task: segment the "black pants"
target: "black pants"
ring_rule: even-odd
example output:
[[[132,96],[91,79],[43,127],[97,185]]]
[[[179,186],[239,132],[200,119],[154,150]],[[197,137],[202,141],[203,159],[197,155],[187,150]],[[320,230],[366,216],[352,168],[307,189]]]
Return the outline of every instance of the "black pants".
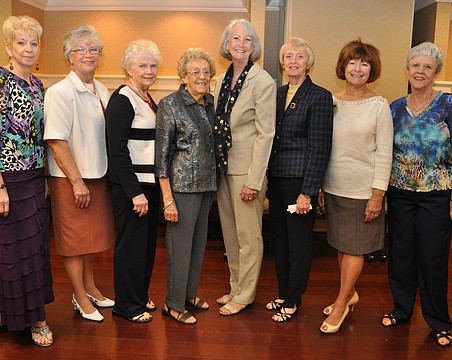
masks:
[[[133,210],[133,204],[131,199],[127,198],[121,186],[112,184],[112,195],[114,207],[117,233],[114,255],[114,274],[115,302],[114,311],[128,318],[134,317],[146,311],[145,307],[148,300],[148,292],[154,263],[156,248],[159,207],[159,185],[142,185],[143,192],[148,201],[149,207],[148,213],[140,218]]]
[[[412,315],[418,287],[419,291],[423,316],[430,327],[436,332],[451,329],[451,321],[448,311],[447,295],[448,283],[448,261],[452,222],[449,213],[450,191],[413,192],[390,187],[388,193],[389,237],[390,235],[388,272],[389,280],[394,301],[394,308],[392,313],[398,320],[408,320]]]
[[[288,205],[295,204],[300,192],[302,178],[287,178],[269,177],[269,192],[268,192],[270,216],[271,233],[276,271],[278,282],[278,297],[285,300],[285,307],[291,307],[295,306],[300,307],[301,303],[301,296],[306,290],[308,280],[312,261],[312,256],[313,229],[316,218],[317,197],[311,197],[311,204],[313,209],[306,214],[290,214],[287,210]]]

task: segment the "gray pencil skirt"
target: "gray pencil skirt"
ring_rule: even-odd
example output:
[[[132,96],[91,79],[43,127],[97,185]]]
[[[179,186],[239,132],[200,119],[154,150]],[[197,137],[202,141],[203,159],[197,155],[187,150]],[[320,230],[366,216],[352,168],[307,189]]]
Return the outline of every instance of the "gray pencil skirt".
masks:
[[[362,255],[380,250],[384,247],[385,225],[385,220],[384,212],[383,208],[379,217],[367,223],[364,222],[364,213],[368,200],[354,199],[342,197],[325,193],[326,218],[327,222],[327,241],[331,246],[344,253],[354,255]]]

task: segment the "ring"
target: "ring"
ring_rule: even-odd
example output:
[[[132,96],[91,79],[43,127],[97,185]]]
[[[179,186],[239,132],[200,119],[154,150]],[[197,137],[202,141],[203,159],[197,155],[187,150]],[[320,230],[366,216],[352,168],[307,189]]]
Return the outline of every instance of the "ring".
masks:
[[[379,215],[378,214],[374,217],[378,217]]]
[[[248,200],[251,200],[252,198],[253,197],[248,197]]]

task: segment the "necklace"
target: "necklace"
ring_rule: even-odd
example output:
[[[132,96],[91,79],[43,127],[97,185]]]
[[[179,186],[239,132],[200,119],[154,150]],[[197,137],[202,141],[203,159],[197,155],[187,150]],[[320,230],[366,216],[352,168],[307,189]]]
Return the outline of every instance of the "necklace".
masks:
[[[97,95],[96,87],[94,82],[92,83],[83,83],[86,89],[88,89],[92,94]]]
[[[144,95],[134,86],[129,82],[128,85],[134,92],[135,93],[144,101],[149,104],[150,102],[149,96],[147,92],[146,91],[146,95]]]
[[[434,90],[432,90],[432,92],[428,98],[422,102],[420,107],[417,107],[417,108],[413,106],[413,100],[414,98],[412,94],[410,94],[409,100],[410,104],[408,104],[409,108],[410,108],[414,115],[417,115],[424,111],[426,109],[433,99],[435,94]]]

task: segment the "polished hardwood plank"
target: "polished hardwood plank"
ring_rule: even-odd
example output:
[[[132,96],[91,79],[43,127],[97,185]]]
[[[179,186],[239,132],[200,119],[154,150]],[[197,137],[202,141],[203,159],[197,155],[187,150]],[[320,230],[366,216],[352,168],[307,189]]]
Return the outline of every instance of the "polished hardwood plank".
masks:
[[[324,318],[321,309],[333,301],[338,290],[339,278],[335,253],[326,243],[325,237],[320,232],[316,238],[315,253],[308,290],[303,299],[303,305],[296,317],[287,323],[277,324],[271,321],[272,312],[265,310],[266,302],[276,297],[277,288],[269,236],[267,226],[264,231],[266,249],[255,303],[238,315],[227,317],[220,316],[215,299],[228,291],[228,277],[227,262],[223,259],[224,249],[217,222],[212,221],[199,290],[199,295],[207,300],[211,306],[208,312],[193,311],[199,322],[194,326],[185,326],[161,315],[161,311],[166,289],[166,251],[163,238],[164,224],[161,228],[150,294],[159,308],[154,314],[154,320],[146,324],[136,324],[121,318],[113,317],[110,309],[99,309],[106,319],[100,324],[82,319],[78,312],[74,312],[70,301],[72,292],[65,273],[61,257],[52,249],[52,261],[56,301],[47,307],[49,324],[55,335],[55,344],[49,348],[40,348],[33,345],[28,331],[20,332],[10,332],[0,331],[0,360],[31,359],[61,360],[72,359],[119,359],[271,359],[275,358],[294,359],[452,359],[452,348],[442,348],[435,344],[429,328],[423,320],[418,300],[414,314],[410,322],[393,328],[385,328],[380,325],[381,316],[392,309],[390,292],[387,280],[387,264],[378,262],[366,264],[357,287],[360,297],[360,301],[353,312],[347,317],[339,333],[332,335],[321,334],[319,328]],[[113,280],[112,249],[96,257],[96,277],[99,288],[108,296],[113,296]],[[452,292],[449,290],[449,303],[452,304]],[[448,286],[452,288],[452,276]]]

